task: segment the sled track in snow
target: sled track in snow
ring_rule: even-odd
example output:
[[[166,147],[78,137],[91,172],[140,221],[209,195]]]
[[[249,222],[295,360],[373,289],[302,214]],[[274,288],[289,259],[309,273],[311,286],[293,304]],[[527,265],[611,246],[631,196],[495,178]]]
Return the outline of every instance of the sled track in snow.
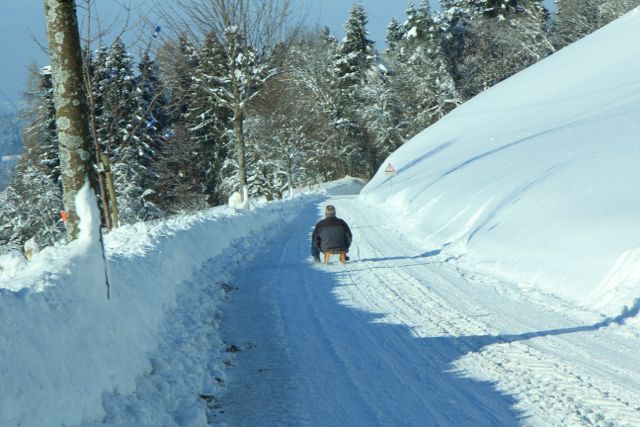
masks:
[[[497,381],[498,387],[505,392],[518,397],[520,402],[518,406],[534,417],[525,421],[525,425],[600,426],[640,426],[640,410],[630,403],[639,399],[638,394],[621,388],[604,378],[596,378],[585,372],[579,367],[538,351],[521,343],[504,343],[492,345],[479,352],[471,353],[456,365],[476,378]],[[550,420],[541,422],[541,419]]]
[[[366,300],[374,311],[389,310],[391,314],[386,320],[403,324],[418,337],[434,335],[447,336],[471,336],[479,338],[481,349],[460,341],[460,351],[467,353],[463,360],[456,363],[456,367],[476,378],[497,383],[501,391],[518,397],[520,401],[519,408],[534,416],[532,420],[523,420],[525,424],[539,425],[539,416],[556,421],[542,424],[551,425],[636,426],[640,425],[640,409],[630,402],[640,402],[640,395],[622,388],[605,378],[592,376],[577,366],[536,350],[520,342],[502,342],[496,335],[496,343],[491,340],[492,334],[487,326],[468,316],[456,312],[446,303],[413,277],[397,267],[387,269],[367,270],[367,275],[375,280],[375,285],[370,283],[369,287],[378,287],[378,298],[372,299],[369,292],[359,292],[361,303]],[[349,271],[350,280],[357,288],[358,279]],[[417,324],[406,319],[421,319]],[[487,341],[487,345],[482,345],[482,340]]]
[[[442,336],[465,337],[470,338],[455,341],[458,350],[466,355],[451,366],[461,375],[495,383],[500,391],[518,398],[517,409],[522,410],[526,417],[522,421],[524,425],[630,426],[640,426],[640,393],[623,387],[605,377],[572,362],[538,350],[525,343],[527,336],[500,336],[500,331],[478,320],[487,314],[487,308],[473,302],[465,304],[465,311],[476,315],[467,315],[457,310],[425,282],[425,276],[437,282],[450,280],[437,273],[443,268],[455,271],[461,280],[465,280],[463,270],[432,257],[432,262],[406,268],[388,262],[384,268],[371,266],[366,262],[350,264],[347,272],[348,280],[358,291],[359,303],[369,306],[372,311],[386,314],[385,321],[406,325],[416,337]],[[582,349],[571,347],[569,343],[563,341],[564,351],[576,354],[585,353]],[[367,251],[375,250],[369,242],[360,242],[359,247],[368,246]],[[419,271],[419,277],[413,277],[411,271]],[[366,283],[366,290],[359,284]]]
[[[261,261],[238,277],[240,287],[235,297],[241,303],[226,330],[239,334],[234,341],[256,343],[237,356],[243,373],[223,403],[227,410],[217,420],[240,426],[271,425],[302,426],[331,425],[552,426],[640,426],[640,375],[632,370],[638,341],[608,327],[606,321],[590,325],[593,313],[584,313],[556,298],[465,270],[460,260],[437,250],[426,252],[397,230],[397,224],[352,197],[341,195],[302,212],[299,218],[256,258]],[[310,265],[307,260],[309,230],[325,203],[334,204],[353,229],[352,261],[346,264]]]

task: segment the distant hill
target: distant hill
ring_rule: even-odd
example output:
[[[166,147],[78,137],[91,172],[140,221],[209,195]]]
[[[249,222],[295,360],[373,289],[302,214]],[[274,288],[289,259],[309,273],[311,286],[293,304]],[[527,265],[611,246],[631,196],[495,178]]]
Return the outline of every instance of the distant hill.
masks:
[[[20,120],[19,113],[17,112],[0,111],[0,156],[20,154],[22,150],[20,134],[22,126]]]
[[[13,170],[22,151],[21,137],[20,137],[22,126],[18,111],[0,111],[0,192],[7,187]]]

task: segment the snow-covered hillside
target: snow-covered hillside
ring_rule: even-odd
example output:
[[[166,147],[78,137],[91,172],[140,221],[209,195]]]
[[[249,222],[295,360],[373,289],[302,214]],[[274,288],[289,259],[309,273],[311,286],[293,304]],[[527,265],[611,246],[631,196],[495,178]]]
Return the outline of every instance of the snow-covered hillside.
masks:
[[[624,17],[472,99],[414,138],[390,156],[363,192],[362,198],[397,216],[399,222],[426,247],[459,257],[461,263],[525,286],[532,286],[612,315],[618,314],[625,308],[638,310],[640,294],[640,174],[640,44],[631,41],[640,39],[640,10],[636,9]],[[383,171],[390,162],[398,173],[389,177]]]

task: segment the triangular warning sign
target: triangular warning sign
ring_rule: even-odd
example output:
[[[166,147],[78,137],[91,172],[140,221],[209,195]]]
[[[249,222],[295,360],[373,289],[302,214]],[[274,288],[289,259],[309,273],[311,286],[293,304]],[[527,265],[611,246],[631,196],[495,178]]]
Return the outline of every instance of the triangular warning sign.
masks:
[[[392,164],[390,163],[389,162],[384,171],[384,172],[388,174],[394,174],[396,171]]]

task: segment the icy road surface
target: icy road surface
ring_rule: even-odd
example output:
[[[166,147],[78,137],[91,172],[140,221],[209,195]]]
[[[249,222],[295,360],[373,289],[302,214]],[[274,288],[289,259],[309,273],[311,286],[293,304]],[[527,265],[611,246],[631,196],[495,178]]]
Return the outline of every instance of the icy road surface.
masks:
[[[455,259],[448,259],[437,250],[423,253],[398,231],[393,219],[368,210],[355,196],[334,191],[327,199],[307,207],[294,222],[278,232],[236,278],[222,328],[222,337],[240,349],[229,373],[229,388],[213,420],[235,426],[500,426],[528,425],[543,426],[640,426],[640,340],[636,331],[622,324],[623,318],[602,320],[546,295],[457,269]],[[348,264],[315,265],[309,262],[309,235],[327,203],[335,204],[338,216],[350,223],[355,239]]]

